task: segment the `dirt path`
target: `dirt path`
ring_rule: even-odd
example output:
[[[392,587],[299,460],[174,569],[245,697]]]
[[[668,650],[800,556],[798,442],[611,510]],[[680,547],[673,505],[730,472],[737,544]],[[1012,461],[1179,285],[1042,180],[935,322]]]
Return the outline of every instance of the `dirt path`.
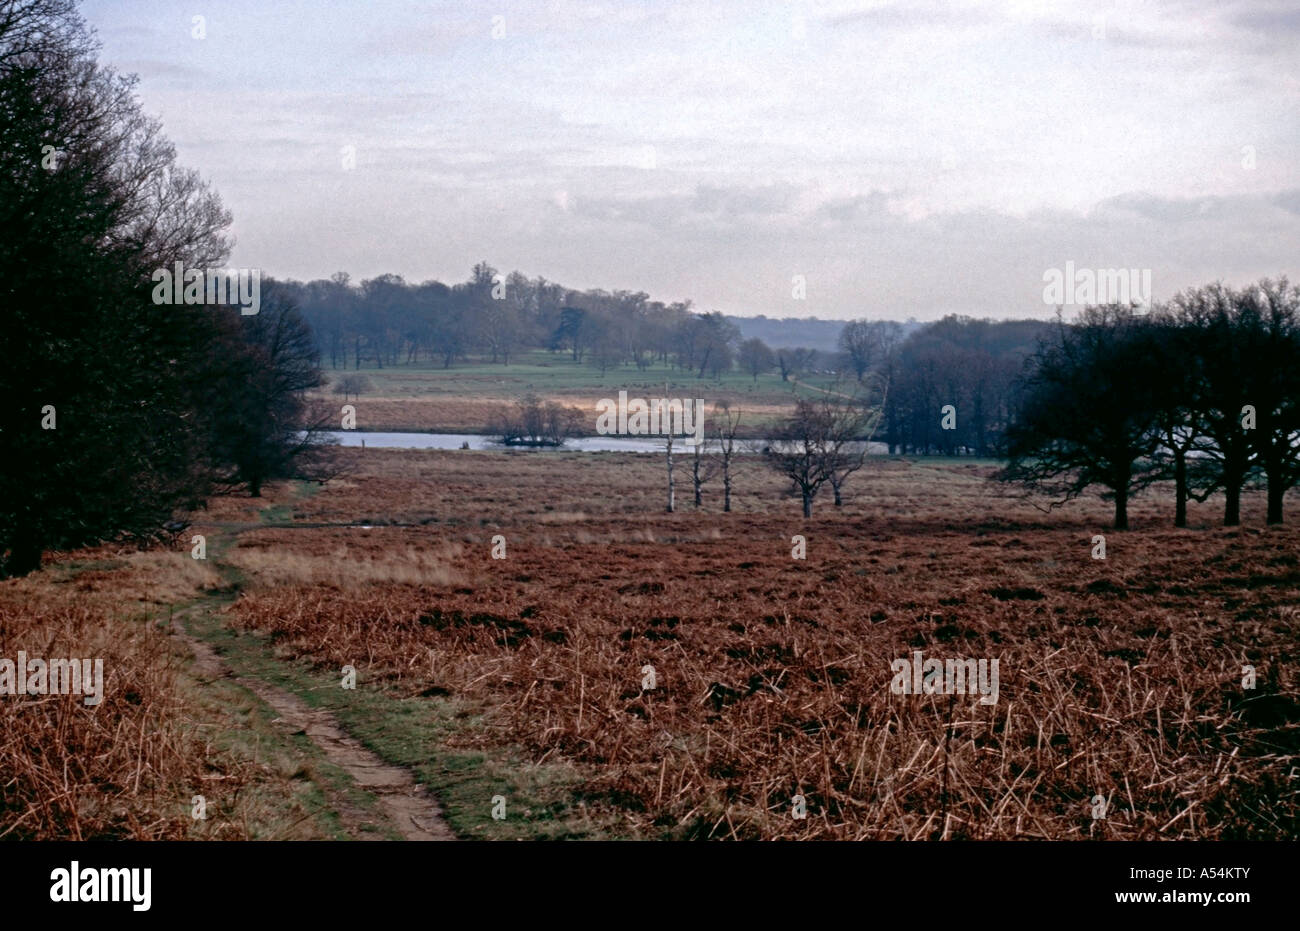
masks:
[[[296,696],[260,679],[235,675],[209,644],[189,634],[181,614],[172,618],[173,632],[186,643],[194,654],[196,674],[211,679],[229,677],[251,691],[274,710],[291,733],[301,731],[319,747],[327,759],[347,772],[361,788],[375,796],[378,805],[406,840],[436,841],[457,839],[446,822],[437,801],[403,768],[388,764],[345,731],[330,711],[311,708]],[[352,837],[365,837],[361,825],[374,819],[340,798],[330,797],[334,808]]]
[[[800,381],[792,375],[790,379],[796,386],[834,396],[848,400],[856,400],[853,396],[822,388]]]

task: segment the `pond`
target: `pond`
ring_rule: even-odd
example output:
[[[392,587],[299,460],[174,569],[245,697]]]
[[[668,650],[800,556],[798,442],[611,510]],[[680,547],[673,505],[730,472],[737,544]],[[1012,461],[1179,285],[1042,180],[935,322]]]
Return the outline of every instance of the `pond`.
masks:
[[[517,450],[542,453],[556,451],[662,453],[664,449],[664,438],[655,437],[601,436],[571,438],[561,447],[534,447],[506,446],[493,437],[479,434],[400,432],[325,431],[324,435],[336,441],[343,446],[377,448],[433,449],[459,450],[466,441],[472,450]],[[739,451],[748,453],[772,442],[764,440],[738,441]],[[874,455],[887,454],[887,445],[873,441],[869,446],[869,452]],[[678,440],[674,445],[674,453],[690,455],[691,449]],[[710,443],[709,448],[716,448],[716,443]]]

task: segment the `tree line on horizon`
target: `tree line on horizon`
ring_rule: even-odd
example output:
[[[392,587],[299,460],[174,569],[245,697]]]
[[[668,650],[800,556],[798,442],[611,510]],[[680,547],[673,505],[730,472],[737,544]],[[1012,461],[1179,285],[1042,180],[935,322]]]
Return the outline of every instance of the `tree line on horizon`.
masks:
[[[1011,460],[1005,476],[1068,498],[1099,484],[1116,503],[1116,526],[1127,525],[1127,500],[1153,482],[1168,478],[1175,486],[1175,523],[1185,526],[1187,502],[1224,491],[1229,525],[1238,521],[1240,490],[1258,478],[1269,486],[1269,522],[1280,522],[1284,492],[1293,485],[1288,426],[1299,390],[1267,366],[1296,372],[1294,291],[1284,279],[1235,290],[1215,284],[1192,290],[1156,307],[1086,307],[1072,321],[978,319],[954,314],[910,330],[892,320],[853,320],[843,324],[836,354],[799,347],[771,348],[760,339],[743,339],[738,327],[720,313],[699,313],[687,302],[663,305],[642,292],[571,289],[517,272],[503,275],[481,261],[464,284],[410,283],[388,274],[353,285],[345,273],[324,281],[283,283],[312,326],[319,349],[333,366],[359,368],[435,360],[445,367],[470,360],[507,365],[523,350],[547,350],[606,372],[666,365],[703,380],[736,371],[754,379],[775,372],[794,389],[807,374],[885,385],[872,435],[894,454],[964,456]],[[1130,423],[1131,466],[1123,466],[1119,450],[1108,450],[1105,465],[1088,464],[1089,452],[1061,450],[1076,441],[1067,436],[1048,440],[1052,418],[1092,424],[1081,409],[1068,409],[1065,397],[1094,397],[1090,403]],[[1081,377],[1072,365],[1087,341],[1113,329],[1137,355],[1111,370],[1101,357],[1087,364],[1112,372],[1087,392],[1082,383],[1045,401],[1052,378]],[[1219,393],[1258,394],[1259,433],[1226,434],[1227,415],[1212,406]],[[1223,373],[1247,365],[1243,352],[1268,360],[1235,388],[1223,385]],[[1275,317],[1268,337],[1251,302],[1261,294]],[[806,432],[817,420],[809,409],[779,428]],[[1138,376],[1177,388],[1152,410],[1153,386]],[[1284,382],[1283,388],[1266,390],[1268,380]]]
[[[386,274],[354,283],[346,272],[310,282],[281,282],[313,329],[322,358],[332,369],[382,368],[425,361],[447,367],[472,360],[507,366],[527,350],[545,349],[604,372],[626,366],[643,371],[655,365],[668,365],[715,379],[743,362],[746,349],[737,327],[719,312],[697,313],[690,302],[665,303],[651,300],[645,292],[570,289],[541,277],[531,279],[517,271],[504,276],[486,262],[475,264],[467,281],[449,285],[435,280],[411,284],[398,275]]]
[[[870,372],[882,375],[892,385],[879,436],[895,453],[1000,456],[1016,377],[1050,323],[1032,320],[990,321],[952,315],[906,332],[903,324],[891,321],[851,321],[843,325],[837,353],[802,347],[771,347],[759,338],[744,339],[737,325],[719,312],[698,313],[689,302],[662,304],[643,292],[570,289],[541,277],[530,278],[516,271],[503,275],[486,262],[479,262],[465,282],[448,285],[434,280],[413,284],[392,273],[354,283],[346,273],[307,282],[280,282],[310,325],[323,361],[332,369],[353,371],[429,362],[447,368],[469,361],[507,366],[526,350],[545,350],[604,373],[667,366],[701,380],[738,372],[753,379],[774,373],[794,389],[801,377],[852,374],[859,383]],[[971,415],[960,419],[956,431],[941,430],[930,415],[937,403],[955,403]],[[357,376],[337,376],[343,391],[366,384]]]

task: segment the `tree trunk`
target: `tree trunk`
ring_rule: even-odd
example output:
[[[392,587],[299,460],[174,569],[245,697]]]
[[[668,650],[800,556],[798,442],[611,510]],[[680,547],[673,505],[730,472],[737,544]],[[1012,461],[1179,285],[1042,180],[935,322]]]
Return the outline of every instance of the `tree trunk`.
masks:
[[[1181,528],[1187,527],[1187,502],[1188,496],[1186,455],[1183,450],[1179,449],[1175,451],[1176,512],[1175,517],[1175,526]]]
[[[673,444],[671,434],[667,440],[666,453],[666,458],[668,481],[668,497],[666,511],[670,513],[675,511],[675,490],[674,477]]]
[[[1224,526],[1238,526],[1240,522],[1240,503],[1242,479],[1234,476],[1225,478],[1225,497]]]
[[[807,490],[802,493],[803,515],[806,519],[811,517],[812,503],[812,495]]]
[[[43,549],[36,536],[29,528],[19,526],[10,544],[10,555],[4,566],[4,575],[11,577],[25,576],[41,568]]]
[[[731,481],[728,467],[724,466],[724,478],[723,482],[724,486],[724,512],[730,512],[731,508]]]
[[[1115,491],[1115,506],[1114,529],[1119,530],[1128,530],[1128,516],[1127,512],[1128,496],[1128,488],[1124,487]]]
[[[1283,523],[1283,500],[1286,491],[1286,487],[1279,474],[1273,473],[1268,475],[1267,500],[1267,517],[1266,522],[1270,525]]]
[[[694,498],[694,508],[699,509],[702,504],[702,488],[703,480],[701,473],[703,462],[702,454],[703,444],[698,444],[693,448],[692,463],[692,478]]]

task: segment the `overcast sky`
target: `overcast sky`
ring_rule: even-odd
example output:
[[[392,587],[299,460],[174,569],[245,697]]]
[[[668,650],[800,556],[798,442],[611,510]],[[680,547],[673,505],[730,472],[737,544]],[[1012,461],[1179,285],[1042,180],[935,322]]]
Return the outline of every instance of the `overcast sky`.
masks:
[[[1296,3],[1232,2],[763,3],[759,0],[676,2],[334,2],[89,0],[82,11],[100,37],[105,62],[138,75],[144,108],[160,116],[183,161],[211,180],[235,215],[232,264],[304,280],[347,269],[356,279],[391,271],[412,280],[464,281],[476,260],[576,287],[638,290],[734,314],[932,319],[949,312],[998,317],[1045,316],[1043,272],[1064,266],[1149,268],[1156,301],[1190,285],[1300,272],[1300,15]],[[794,275],[806,277],[806,300],[791,297]],[[355,168],[344,167],[347,146],[355,147]]]

